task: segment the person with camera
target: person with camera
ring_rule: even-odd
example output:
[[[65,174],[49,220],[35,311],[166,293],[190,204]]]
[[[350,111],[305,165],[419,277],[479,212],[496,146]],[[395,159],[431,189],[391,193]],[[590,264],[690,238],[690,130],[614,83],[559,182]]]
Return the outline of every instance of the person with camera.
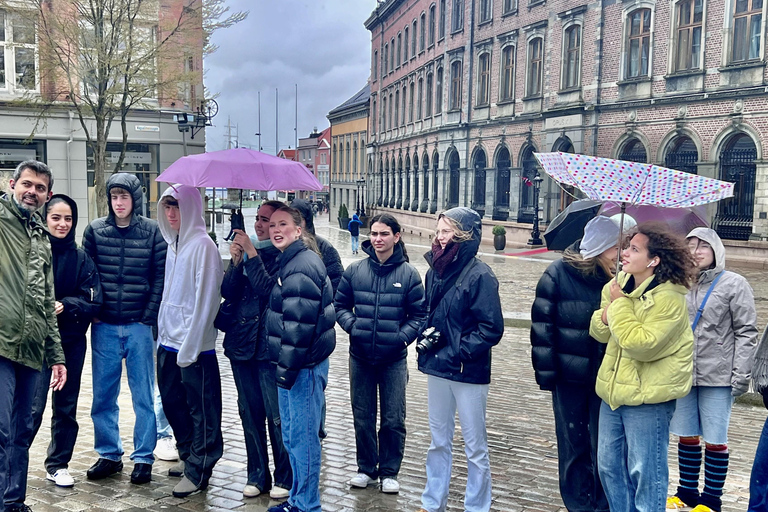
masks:
[[[398,493],[400,488],[397,478],[405,447],[406,384],[408,380],[407,359],[407,346],[416,339],[419,328],[426,319],[423,285],[417,270],[410,264],[401,236],[401,226],[391,214],[378,214],[371,219],[370,240],[364,241],[361,248],[370,258],[355,262],[345,270],[334,298],[338,324],[350,335],[350,393],[355,430],[358,473],[349,482],[352,487],[365,488],[380,479],[382,493]],[[381,396],[380,425],[377,442],[377,396]]]
[[[475,257],[481,241],[482,218],[474,211],[464,206],[448,210],[439,215],[435,243],[425,257],[430,266],[426,276],[426,295],[429,313],[425,327],[435,329],[417,342],[419,370],[428,375],[428,407],[431,441],[426,460],[427,483],[421,497],[422,507],[419,512],[445,511],[451,474],[455,414],[458,410],[467,459],[467,482],[463,510],[474,512],[488,512],[491,506],[491,477],[486,428],[486,408],[491,372],[491,350],[501,339],[504,329],[498,281],[490,267]]]
[[[618,223],[605,216],[597,216],[586,224],[583,238],[566,249],[562,258],[550,264],[538,282],[531,312],[531,354],[536,381],[542,390],[551,391],[557,441],[560,495],[569,512],[592,511],[607,512],[609,508],[600,480],[597,466],[598,422],[601,400],[595,392],[596,375],[605,351],[605,346],[589,336],[589,327],[593,312],[599,308],[603,286],[613,277],[618,251],[617,246],[620,234]]]

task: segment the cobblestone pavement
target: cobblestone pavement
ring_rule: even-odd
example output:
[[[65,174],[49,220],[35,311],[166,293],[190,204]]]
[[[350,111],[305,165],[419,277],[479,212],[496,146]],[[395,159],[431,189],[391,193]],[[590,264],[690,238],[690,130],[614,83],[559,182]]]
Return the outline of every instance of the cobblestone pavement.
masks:
[[[223,426],[226,449],[206,492],[184,499],[172,498],[171,491],[178,479],[169,478],[166,471],[173,463],[156,461],[152,483],[140,486],[129,484],[132,465],[126,456],[123,473],[99,482],[89,482],[84,474],[97,457],[92,447],[93,429],[89,415],[92,393],[90,366],[86,365],[79,409],[80,433],[70,470],[77,482],[73,489],[62,489],[45,480],[43,462],[50,432],[43,427],[31,449],[28,498],[27,502],[35,512],[87,511],[170,511],[234,510],[246,512],[262,512],[273,503],[266,497],[243,499],[242,490],[245,483],[245,449],[236,402],[236,393],[228,361],[220,354],[224,400]],[[558,490],[556,448],[550,395],[536,387],[531,366],[527,329],[507,328],[503,340],[494,351],[493,379],[489,393],[487,423],[493,481],[493,511],[565,512]],[[415,350],[410,352],[407,421],[408,432],[405,455],[400,475],[401,491],[399,495],[384,495],[376,489],[351,490],[346,482],[356,472],[354,435],[349,397],[347,358],[347,338],[339,328],[336,352],[332,355],[328,390],[328,438],[324,441],[321,481],[323,511],[417,511],[425,480],[424,459],[430,440],[427,418],[426,377],[416,369]],[[747,505],[749,476],[756,445],[766,414],[766,409],[738,404],[734,407],[730,432],[731,464],[723,500],[725,512],[744,511]],[[529,311],[538,277],[555,255],[512,258],[494,255],[491,247],[483,257],[494,269],[500,281],[504,311],[523,313]],[[459,424],[448,511],[460,512],[466,480],[466,461],[461,444]],[[350,255],[348,234],[318,220],[318,233],[329,238],[342,254],[345,266],[361,256]],[[121,412],[120,423],[126,455],[131,453],[133,416],[125,379],[120,402]],[[768,279],[757,271],[743,271],[757,291],[761,330],[768,318]],[[411,258],[423,276],[427,268],[422,256],[429,241],[407,237]],[[219,241],[225,236],[229,226],[221,226]],[[670,482],[677,482],[674,463]],[[673,442],[669,454],[676,459]]]

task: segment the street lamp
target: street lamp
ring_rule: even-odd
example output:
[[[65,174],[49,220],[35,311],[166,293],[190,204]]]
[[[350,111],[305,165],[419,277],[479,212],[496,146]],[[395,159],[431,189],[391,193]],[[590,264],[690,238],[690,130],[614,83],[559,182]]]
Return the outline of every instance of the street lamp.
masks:
[[[358,216],[365,216],[365,198],[364,194],[365,188],[365,180],[361,178],[356,180],[357,188],[357,208],[356,208]]]
[[[539,246],[544,245],[540,236],[539,223],[539,196],[541,185],[543,180],[537,170],[536,174],[532,181],[534,189],[533,191],[534,197],[533,204],[534,202],[534,214],[533,229],[531,233],[531,237],[528,242],[528,245],[535,246]]]

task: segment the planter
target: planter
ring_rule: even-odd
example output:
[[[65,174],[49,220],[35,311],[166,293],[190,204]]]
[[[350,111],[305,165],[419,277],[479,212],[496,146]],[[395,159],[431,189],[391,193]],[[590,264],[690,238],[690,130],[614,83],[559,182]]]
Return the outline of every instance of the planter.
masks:
[[[350,219],[349,217],[339,217],[338,220],[340,229],[345,230],[347,230]]]
[[[506,243],[506,236],[504,235],[494,235],[494,246],[496,251],[502,251],[505,249]]]

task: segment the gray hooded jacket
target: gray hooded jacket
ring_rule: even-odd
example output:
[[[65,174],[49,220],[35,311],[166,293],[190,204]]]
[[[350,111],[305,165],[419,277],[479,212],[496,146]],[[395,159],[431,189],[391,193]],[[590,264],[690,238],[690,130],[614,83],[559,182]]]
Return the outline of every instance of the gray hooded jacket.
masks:
[[[695,331],[693,386],[731,386],[733,395],[737,396],[747,391],[753,364],[757,339],[756,312],[752,289],[743,276],[725,269],[725,249],[719,237],[713,229],[697,227],[688,234],[688,238],[695,237],[710,244],[713,250],[715,266],[700,273],[698,281],[687,294],[689,318],[693,321],[715,277],[722,273],[705,305],[703,312]]]

